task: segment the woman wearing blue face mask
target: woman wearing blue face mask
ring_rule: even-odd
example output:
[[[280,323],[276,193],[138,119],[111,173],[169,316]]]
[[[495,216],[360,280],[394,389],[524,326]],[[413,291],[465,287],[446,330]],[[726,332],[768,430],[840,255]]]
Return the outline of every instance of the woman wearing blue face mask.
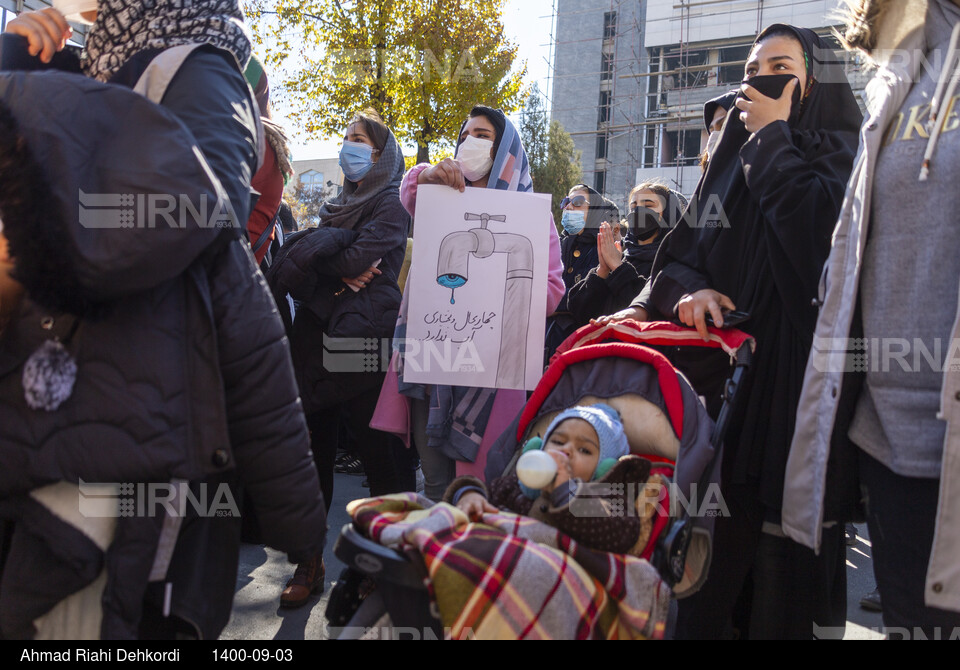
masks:
[[[617,207],[595,190],[583,184],[574,185],[561,203],[562,212],[561,221],[563,232],[560,242],[565,292],[555,312],[548,320],[545,344],[545,366],[561,343],[581,325],[586,325],[575,319],[568,305],[569,293],[572,288],[585,278],[592,268],[596,268],[599,263],[597,239],[602,223],[618,224],[620,216]]]
[[[334,467],[341,421],[356,438],[356,452],[367,476],[371,495],[377,496],[415,489],[413,461],[399,439],[368,427],[385,374],[376,365],[374,370],[353,370],[348,359],[355,358],[357,341],[390,342],[401,301],[398,278],[405,254],[410,218],[400,202],[399,189],[404,172],[404,160],[397,140],[375,112],[368,110],[355,116],[345,132],[339,161],[345,177],[342,194],[322,205],[319,227],[292,235],[282,249],[267,276],[281,311],[285,311],[287,294],[301,303],[292,320],[286,315],[295,370],[311,435],[311,446],[328,510],[332,504]],[[324,574],[319,555],[314,561],[300,565],[281,596],[281,606],[294,607],[307,603],[312,593],[322,589]],[[364,354],[377,354],[365,347]]]

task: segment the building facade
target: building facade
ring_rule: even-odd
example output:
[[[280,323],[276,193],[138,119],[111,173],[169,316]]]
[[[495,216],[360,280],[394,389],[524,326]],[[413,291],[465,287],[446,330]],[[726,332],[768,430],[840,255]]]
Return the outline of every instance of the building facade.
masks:
[[[642,151],[642,132],[638,122],[642,117],[642,99],[641,80],[635,77],[647,70],[646,55],[642,46],[642,29],[644,10],[647,0],[557,0],[554,45],[551,118],[560,122],[573,139],[576,149],[580,151],[584,183],[612,197],[615,202],[622,205],[633,182]]]
[[[836,22],[831,18],[841,5],[840,0],[652,0],[617,2],[598,0],[579,2],[558,0],[553,114],[572,135],[583,154],[584,171],[589,183],[622,206],[632,185],[657,178],[689,197],[700,176],[699,157],[707,138],[702,115],[703,102],[738,87],[754,37],[769,24],[782,23],[813,29],[833,42],[845,62],[849,80],[859,96],[868,78],[859,61],[851,54],[845,54],[830,34]],[[618,22],[614,31],[602,32],[609,13],[638,18],[630,27]],[[598,60],[609,64],[607,78],[590,70],[586,65]],[[584,39],[566,39],[563,32],[580,22]],[[591,127],[589,102],[595,89],[598,101]],[[607,157],[602,159],[599,151],[605,139]],[[610,113],[604,112],[604,104],[610,104]],[[594,36],[599,21],[600,38]]]
[[[325,192],[328,197],[334,197],[342,191],[343,179],[343,174],[340,169],[338,156],[333,158],[293,161],[291,165],[294,171],[294,175],[289,181],[285,190],[290,193],[294,192],[299,184],[311,189],[318,189]]]

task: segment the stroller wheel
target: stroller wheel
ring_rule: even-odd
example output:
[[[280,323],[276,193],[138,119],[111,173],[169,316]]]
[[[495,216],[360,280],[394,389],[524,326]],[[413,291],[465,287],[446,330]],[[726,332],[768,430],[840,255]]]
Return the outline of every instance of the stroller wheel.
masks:
[[[364,583],[366,579],[364,575],[349,568],[344,568],[331,591],[325,614],[330,626],[343,627],[351,620],[365,598],[370,593],[369,585]]]

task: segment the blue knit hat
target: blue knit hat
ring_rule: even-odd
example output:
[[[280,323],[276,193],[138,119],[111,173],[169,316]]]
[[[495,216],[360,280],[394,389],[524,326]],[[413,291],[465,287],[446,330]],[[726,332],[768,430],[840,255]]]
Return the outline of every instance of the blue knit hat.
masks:
[[[590,423],[598,435],[600,451],[597,467],[591,480],[597,480],[603,477],[616,464],[617,460],[630,452],[629,446],[619,414],[615,409],[605,404],[596,404],[587,406],[576,406],[563,411],[556,416],[545,432],[544,443],[548,442],[551,433],[564,421],[571,418],[578,418]]]
[[[571,418],[579,418],[591,424],[598,435],[600,450],[597,466],[591,479],[596,480],[600,479],[610,471],[619,459],[630,452],[629,446],[619,414],[614,408],[604,404],[597,404],[588,406],[578,406],[567,409],[558,414],[549,425],[543,439],[533,438],[524,445],[523,452],[544,448],[552,432],[564,421]],[[535,499],[539,492],[520,484],[526,496]]]

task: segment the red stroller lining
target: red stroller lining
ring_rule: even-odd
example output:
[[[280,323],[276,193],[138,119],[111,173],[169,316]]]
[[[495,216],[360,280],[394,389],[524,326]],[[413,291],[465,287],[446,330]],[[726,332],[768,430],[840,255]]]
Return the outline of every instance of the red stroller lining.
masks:
[[[719,460],[715,456],[723,439],[690,381],[664,353],[714,349],[722,357],[721,351],[734,360],[745,346],[751,353],[756,344],[751,336],[737,330],[711,328],[706,341],[694,330],[666,322],[625,321],[604,326],[588,325],[578,330],[559,347],[549,367],[518,418],[515,429],[498,442],[498,461],[488,462],[487,479],[512,470],[521,444],[534,435],[541,435],[552,418],[561,410],[577,404],[609,403],[620,412],[633,454],[676,464],[668,494],[675,504],[670,517],[659,511],[654,534],[643,555],[651,556],[658,535],[683,513],[689,518],[692,537],[684,576],[674,589],[680,598],[697,590],[709,566],[713,517],[700,514],[703,502],[716,502],[716,492],[704,490],[719,482]],[[710,379],[711,395],[725,386],[722,379]],[[726,367],[721,360],[706,368],[710,375]],[[686,500],[694,503],[683,510],[678,509]]]

